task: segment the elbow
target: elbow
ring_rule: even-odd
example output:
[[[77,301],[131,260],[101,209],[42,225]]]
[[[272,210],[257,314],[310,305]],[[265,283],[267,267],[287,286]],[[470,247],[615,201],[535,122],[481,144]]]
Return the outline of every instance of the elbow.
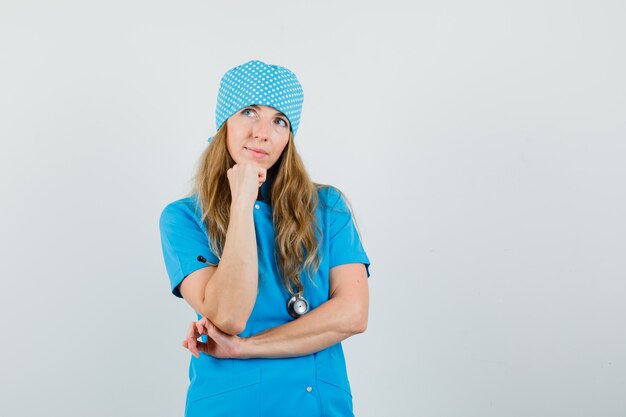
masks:
[[[367,327],[367,319],[365,319],[357,322],[353,327],[353,334],[356,334],[363,333],[366,331]]]
[[[205,317],[216,327],[221,331],[229,335],[237,335],[241,333],[245,330],[247,324],[247,320],[235,317],[231,314],[217,314],[213,311],[207,309],[203,309],[199,311],[201,316]]]
[[[238,335],[245,330],[251,311],[243,312],[241,306],[229,306],[222,303],[209,303],[212,308],[204,304],[201,314],[214,324],[219,330],[228,335]]]
[[[368,314],[367,310],[358,309],[360,310],[355,311],[353,315],[350,322],[351,333],[354,334],[364,333],[366,331],[368,323]]]
[[[246,328],[247,320],[243,320],[233,316],[229,315],[222,318],[218,317],[214,323],[216,327],[217,327],[223,332],[230,335],[237,335],[243,332]]]

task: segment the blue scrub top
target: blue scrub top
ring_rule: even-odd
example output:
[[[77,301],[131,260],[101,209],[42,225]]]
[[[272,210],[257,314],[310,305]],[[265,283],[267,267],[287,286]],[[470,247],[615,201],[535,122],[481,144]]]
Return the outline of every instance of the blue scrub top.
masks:
[[[220,359],[201,353],[199,359],[192,355],[189,370],[190,384],[187,393],[185,417],[230,416],[299,416],[353,416],[352,398],[342,346],[338,343],[314,354],[290,358]],[[301,278],[304,288],[304,295],[313,310],[329,299],[329,269],[335,266],[351,263],[365,263],[368,279],[370,262],[359,238],[350,210],[338,190],[333,187],[318,188],[319,201],[316,211],[318,225],[321,229],[320,266],[314,277],[315,287],[303,272]],[[200,220],[201,214],[197,194],[167,204],[160,217],[160,228],[163,254],[172,292],[176,297],[182,297],[178,287],[185,276],[208,265],[196,260],[200,254],[213,264],[218,264],[219,260],[209,247],[206,225]],[[241,337],[247,337],[294,320],[287,312],[286,304],[290,296],[280,278],[274,256],[274,230],[272,220],[272,209],[268,202],[269,185],[265,182],[260,189],[264,201],[257,200],[253,207],[259,266],[259,290],[253,310]]]

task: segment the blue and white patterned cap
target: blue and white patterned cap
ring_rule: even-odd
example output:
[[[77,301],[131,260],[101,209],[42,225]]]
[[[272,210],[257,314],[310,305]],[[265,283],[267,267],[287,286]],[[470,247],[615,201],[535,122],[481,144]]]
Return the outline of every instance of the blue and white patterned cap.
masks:
[[[267,64],[258,60],[253,60],[228,70],[221,79],[216,108],[216,131],[220,129],[227,119],[240,109],[253,104],[269,106],[273,107],[284,114],[289,120],[293,136],[297,133],[303,101],[303,90],[298,80],[293,72],[286,68],[276,65]]]

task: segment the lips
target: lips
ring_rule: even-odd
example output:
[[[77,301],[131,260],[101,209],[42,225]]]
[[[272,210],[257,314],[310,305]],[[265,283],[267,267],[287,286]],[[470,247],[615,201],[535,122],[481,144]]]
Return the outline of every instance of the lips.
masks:
[[[267,155],[268,153],[262,149],[258,148],[250,147],[246,147],[246,149],[253,151],[257,153],[261,153]]]

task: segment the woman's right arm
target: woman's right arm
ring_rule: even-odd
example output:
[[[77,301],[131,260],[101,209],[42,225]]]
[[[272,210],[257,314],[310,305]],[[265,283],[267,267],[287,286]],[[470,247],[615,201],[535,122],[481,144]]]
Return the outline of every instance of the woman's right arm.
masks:
[[[214,325],[227,334],[236,335],[243,331],[254,306],[258,289],[258,259],[253,211],[253,206],[258,190],[259,178],[265,180],[265,170],[256,171],[251,167],[238,167],[229,177],[233,197],[230,210],[230,217],[223,252],[218,266],[212,266],[194,271],[181,281],[180,290],[183,297],[197,312],[211,321]],[[241,194],[238,190],[244,190]]]

